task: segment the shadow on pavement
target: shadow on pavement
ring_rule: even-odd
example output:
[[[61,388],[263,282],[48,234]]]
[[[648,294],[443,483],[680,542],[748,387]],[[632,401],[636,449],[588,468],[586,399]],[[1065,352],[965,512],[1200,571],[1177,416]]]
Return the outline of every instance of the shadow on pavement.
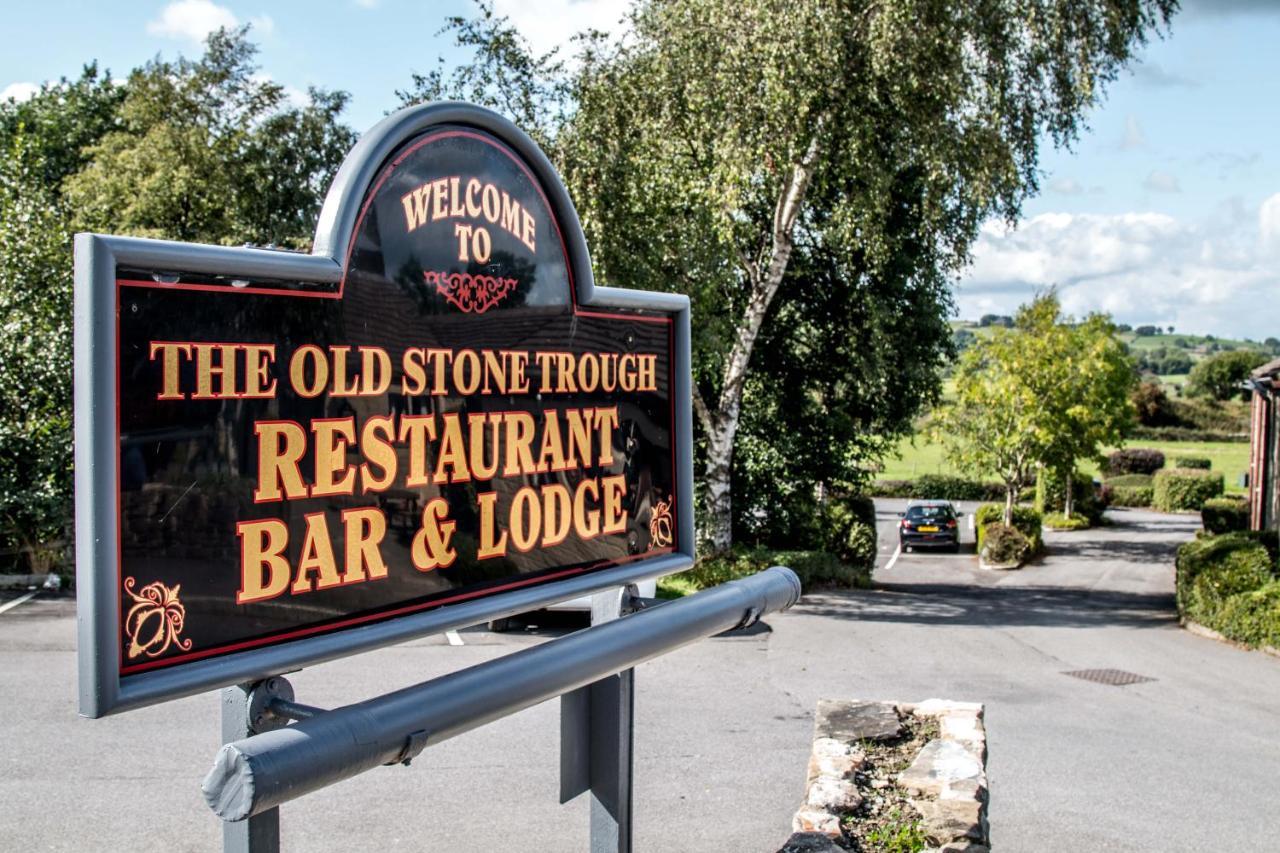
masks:
[[[857,621],[998,626],[1092,627],[1103,626],[1158,627],[1177,624],[1174,595],[1113,592],[1093,592],[1076,588],[1054,587],[1022,588],[997,587],[983,588],[959,584],[881,584],[879,589],[871,591],[827,591],[807,596],[796,609],[802,613]]]
[[[1084,538],[1077,539],[1070,534],[1053,538],[1050,551],[1046,556],[1050,559],[1063,558],[1105,560],[1121,560],[1138,563],[1161,563],[1172,566],[1178,542],[1154,541]]]

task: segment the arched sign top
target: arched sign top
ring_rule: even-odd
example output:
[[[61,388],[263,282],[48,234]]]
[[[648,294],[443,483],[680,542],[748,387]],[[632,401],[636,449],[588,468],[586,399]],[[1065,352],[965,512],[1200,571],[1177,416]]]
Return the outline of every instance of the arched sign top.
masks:
[[[530,138],[496,114],[468,104],[446,103],[406,109],[383,120],[352,149],[326,198],[311,254],[83,234],[76,237],[76,490],[83,713],[95,716],[270,675],[417,636],[481,622],[687,567],[694,555],[688,300],[684,296],[595,287],[580,222],[558,174]]]
[[[519,128],[495,113],[469,104],[445,102],[408,108],[387,117],[362,138],[341,166],[320,215],[312,252],[342,261],[344,279],[372,277],[417,287],[417,272],[443,302],[464,313],[481,313],[499,307],[544,307],[592,302],[594,289],[589,256],[576,211],[556,170],[534,142]]]

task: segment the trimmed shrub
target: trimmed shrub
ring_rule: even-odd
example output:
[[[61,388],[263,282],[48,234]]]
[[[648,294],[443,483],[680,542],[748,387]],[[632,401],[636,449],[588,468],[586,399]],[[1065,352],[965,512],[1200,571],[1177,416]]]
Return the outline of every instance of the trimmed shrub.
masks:
[[[1206,500],[1201,509],[1202,524],[1206,532],[1218,534],[1247,530],[1249,525],[1249,509],[1247,501],[1238,497],[1223,497]]]
[[[1108,476],[1128,474],[1152,474],[1164,467],[1165,459],[1163,452],[1153,449],[1133,448],[1114,451],[1108,455],[1102,466],[1103,473]]]
[[[851,587],[864,587],[870,585],[870,570],[864,571],[839,559],[835,554],[823,551],[779,551],[763,548],[735,547],[728,551],[702,558],[690,569],[673,577],[696,590],[704,589],[754,574],[774,565],[784,565],[795,571],[805,589],[813,585],[824,584]]]
[[[1280,582],[1274,581],[1255,590],[1231,596],[1223,603],[1215,629],[1231,640],[1253,646],[1265,645],[1280,649]]]
[[[873,500],[869,497],[858,495],[831,498],[824,508],[825,520],[822,528],[826,534],[825,550],[869,577],[874,565],[877,554],[876,512]]]
[[[1043,526],[1056,530],[1080,530],[1090,528],[1092,524],[1089,519],[1082,514],[1077,513],[1068,518],[1060,512],[1052,512],[1044,515],[1042,520]]]
[[[1004,490],[1002,483],[983,482],[950,475],[929,474],[921,476],[915,480],[877,480],[870,493],[876,497],[885,497],[919,499],[933,499],[954,501],[967,500],[997,500],[1003,498]]]
[[[1268,550],[1247,535],[1237,533],[1218,536],[1209,536],[1186,543],[1178,549],[1176,560],[1176,594],[1179,611],[1182,616],[1217,630],[1221,608],[1229,597],[1261,588],[1273,580],[1273,560]]]
[[[985,540],[980,552],[982,559],[989,563],[1005,565],[1022,562],[1031,556],[1032,550],[1030,542],[1018,529],[999,523],[992,523],[985,528]]]
[[[1039,553],[1043,547],[1041,514],[1032,507],[1014,506],[1012,519],[1013,525],[1028,541],[1032,554]],[[987,527],[998,524],[1002,526],[1003,512],[1003,504],[989,503],[980,506],[975,513],[975,527],[977,535],[977,549],[980,553],[984,545]]]
[[[1106,503],[1096,491],[1091,478],[1077,470],[1073,475],[1073,516],[1079,514],[1087,520],[1087,527],[1101,522]],[[1038,476],[1035,494],[1035,506],[1042,514],[1048,512],[1061,513],[1065,512],[1065,484],[1057,473],[1048,469],[1042,469]]]
[[[1203,457],[1173,457],[1173,468],[1188,469],[1209,470],[1212,466],[1211,459]]]
[[[1249,432],[1227,432],[1176,427],[1151,427],[1139,426],[1134,428],[1131,434],[1132,438],[1154,441],[1213,442],[1231,442],[1244,443],[1250,441]]]
[[[1116,507],[1144,508],[1152,506],[1154,491],[1153,486],[1110,486],[1110,505]]]
[[[1153,479],[1152,475],[1144,474],[1126,474],[1106,479],[1105,484],[1112,487],[1123,487],[1142,486],[1149,487],[1153,485]]]
[[[1154,478],[1153,506],[1160,511],[1169,512],[1188,510],[1200,510],[1207,500],[1221,496],[1224,490],[1223,478],[1221,474],[1195,469],[1168,469],[1159,471]]]

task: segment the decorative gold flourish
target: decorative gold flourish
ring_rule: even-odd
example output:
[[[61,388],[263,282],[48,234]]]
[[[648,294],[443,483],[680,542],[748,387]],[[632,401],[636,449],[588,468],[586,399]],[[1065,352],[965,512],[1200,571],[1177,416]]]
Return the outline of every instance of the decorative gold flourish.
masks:
[[[424,277],[427,284],[435,286],[437,291],[460,310],[466,313],[483,313],[497,305],[515,289],[518,283],[517,279],[462,273],[446,273],[434,271],[425,271]]]
[[[130,641],[127,651],[128,658],[133,659],[143,655],[147,657],[157,657],[173,646],[185,651],[191,648],[191,640],[178,639],[184,627],[185,607],[179,600],[180,584],[170,588],[158,581],[146,585],[138,592],[134,592],[135,578],[128,577],[124,579],[125,591],[133,601],[125,617],[124,630]]]
[[[652,506],[649,525],[651,546],[658,548],[665,547],[671,545],[673,541],[673,533],[672,498],[668,496],[667,500],[658,502]]]

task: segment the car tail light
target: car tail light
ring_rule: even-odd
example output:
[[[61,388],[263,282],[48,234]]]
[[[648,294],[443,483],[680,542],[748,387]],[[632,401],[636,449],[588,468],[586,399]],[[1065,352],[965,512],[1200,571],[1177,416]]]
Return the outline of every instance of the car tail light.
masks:
[[[953,529],[957,527],[957,522],[955,519],[951,519],[945,524],[949,529]]]

